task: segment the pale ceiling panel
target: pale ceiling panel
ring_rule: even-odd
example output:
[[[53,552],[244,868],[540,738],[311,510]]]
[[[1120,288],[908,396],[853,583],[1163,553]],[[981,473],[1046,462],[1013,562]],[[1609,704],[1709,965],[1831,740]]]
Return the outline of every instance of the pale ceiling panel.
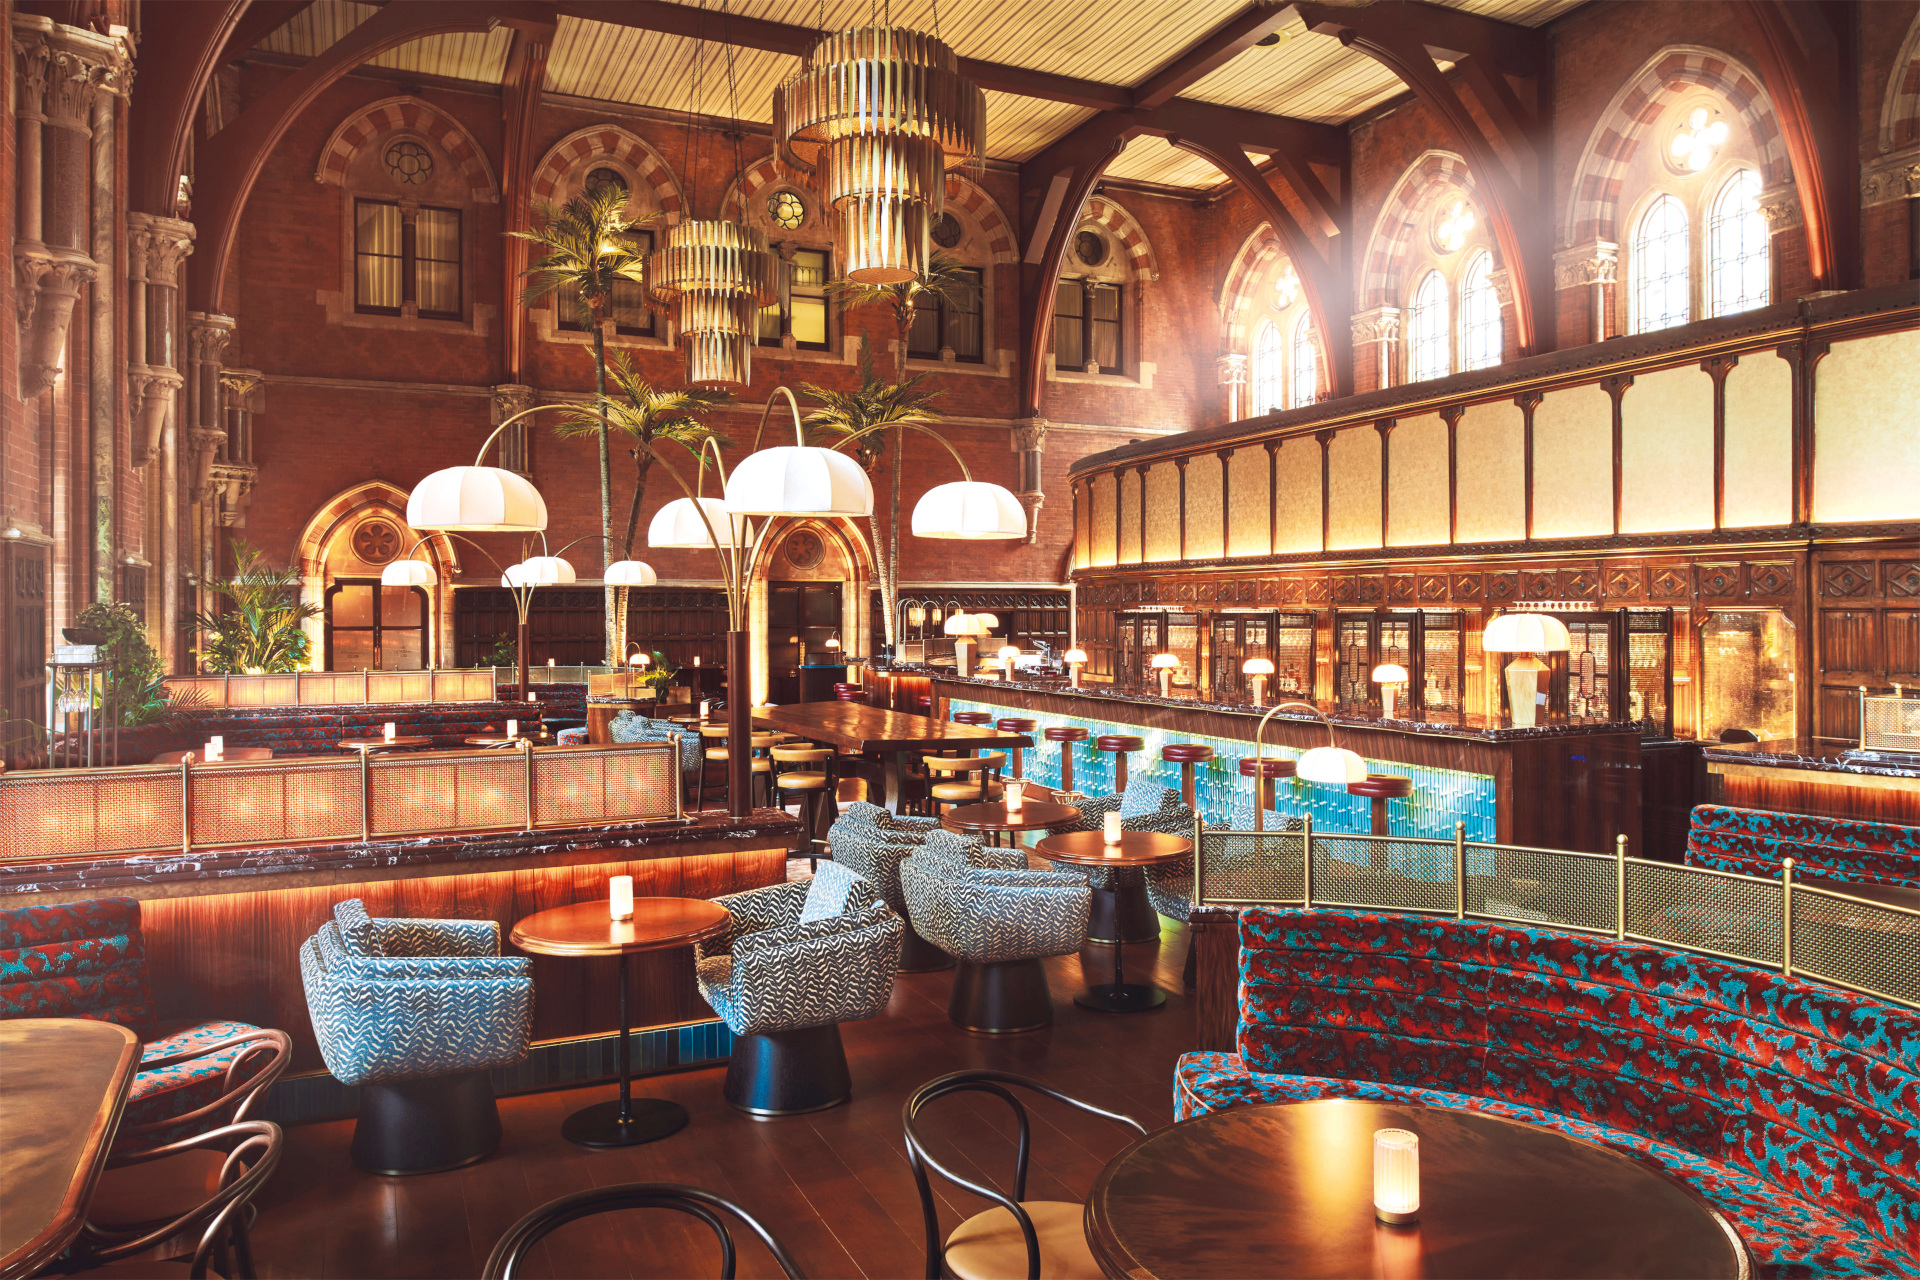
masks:
[[[1024,160],[1097,113],[1092,109],[1017,95],[988,92],[986,96],[987,112],[986,154],[993,159]]]
[[[548,63],[546,88],[553,93],[683,111],[690,107],[704,114],[734,116],[729,97],[738,102],[737,119],[770,123],[773,88],[797,69],[800,60],[792,56],[739,48],[734,49],[733,92],[730,96],[726,61],[722,45],[602,23],[561,17]]]
[[[408,42],[372,59],[371,66],[495,85],[503,80],[513,32],[503,27],[489,33],[454,33]],[[343,0],[320,0],[269,34],[257,47],[273,52],[306,57],[316,57],[378,11],[375,6]]]
[[[325,50],[377,11],[374,6],[341,0],[318,0],[272,32],[256,46],[267,51],[311,58]]]
[[[1176,147],[1160,137],[1140,136],[1130,141],[1124,151],[1105,171],[1104,176],[1117,179],[1203,189],[1212,188],[1226,181],[1226,176],[1208,161]]]

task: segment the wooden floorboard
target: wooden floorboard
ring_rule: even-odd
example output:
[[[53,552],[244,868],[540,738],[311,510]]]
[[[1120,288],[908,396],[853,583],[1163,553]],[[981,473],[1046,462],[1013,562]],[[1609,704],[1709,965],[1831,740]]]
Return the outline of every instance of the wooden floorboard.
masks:
[[[692,1114],[688,1128],[660,1142],[619,1150],[586,1150],[562,1140],[559,1125],[572,1110],[618,1096],[613,1084],[502,1099],[503,1140],[497,1155],[464,1171],[387,1180],[356,1171],[349,1158],[351,1120],[294,1127],[280,1171],[261,1199],[253,1246],[261,1277],[472,1277],[509,1224],[540,1203],[586,1188],[643,1180],[691,1184],[727,1197],[761,1218],[811,1277],[895,1277],[921,1274],[924,1247],[921,1208],[901,1136],[901,1108],[915,1087],[950,1071],[985,1067],[1027,1074],[1102,1108],[1132,1115],[1152,1130],[1172,1122],[1172,1065],[1193,1040],[1193,1002],[1178,986],[1187,943],[1185,930],[1168,925],[1160,942],[1127,948],[1128,979],[1156,982],[1171,993],[1162,1011],[1138,1015],[1105,1015],[1078,1008],[1071,1000],[1089,973],[1108,981],[1112,951],[1098,946],[1047,962],[1056,1021],[1040,1032],[998,1038],[961,1031],[945,1016],[953,971],[900,976],[885,1014],[842,1029],[856,1093],[848,1105],[812,1115],[759,1120],[729,1108],[721,1098],[724,1066],[643,1079],[637,1093],[681,1102]],[[662,1211],[635,1211],[569,1224],[535,1249],[525,1270],[533,1278],[717,1275],[719,1253],[706,1227],[688,1216]],[[1025,1096],[1034,1129],[1029,1199],[1083,1199],[1102,1164],[1129,1142],[1128,1130],[1047,1100]],[[924,1130],[937,1157],[967,1176],[1006,1186],[1012,1177],[1016,1128],[1006,1104],[988,1095],[947,1098],[924,1113]],[[942,1235],[986,1202],[935,1179]],[[770,1254],[738,1231],[741,1276],[777,1276]]]

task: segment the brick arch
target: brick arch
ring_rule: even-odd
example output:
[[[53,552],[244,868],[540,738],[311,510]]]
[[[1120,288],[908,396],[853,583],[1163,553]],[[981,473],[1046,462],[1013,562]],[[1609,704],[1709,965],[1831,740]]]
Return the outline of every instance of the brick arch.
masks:
[[[726,220],[747,221],[746,209],[763,210],[763,197],[775,188],[787,187],[806,194],[808,204],[813,213],[812,219],[802,227],[802,234],[817,235],[824,233],[829,224],[821,219],[821,204],[805,184],[795,181],[782,172],[774,158],[769,156],[748,166],[745,172],[728,187],[721,201],[720,216]],[[777,232],[775,238],[793,233]],[[758,220],[763,225],[771,225],[763,218]]]
[[[1791,178],[1791,166],[1781,125],[1759,75],[1726,53],[1699,46],[1675,45],[1655,53],[1621,87],[1601,115],[1581,155],[1562,239],[1566,247],[1598,240],[1619,242],[1618,225],[1624,174],[1658,118],[1683,94],[1703,90],[1720,96],[1748,128],[1760,157],[1763,186],[1777,186]]]
[[[552,204],[562,197],[565,179],[597,157],[611,157],[626,165],[648,186],[666,222],[672,224],[686,213],[684,200],[677,178],[664,158],[652,146],[624,128],[608,123],[582,129],[566,136],[549,149],[534,170],[530,189],[533,201]]]
[[[1384,202],[1367,243],[1360,292],[1362,309],[1399,304],[1403,271],[1428,210],[1451,194],[1473,203],[1483,224],[1488,217],[1467,162],[1458,154],[1430,149],[1409,165]]]
[[[1884,153],[1920,142],[1920,15],[1916,15],[1896,57],[1884,95],[1880,117],[1879,149]]]
[[[1133,215],[1108,196],[1096,195],[1087,200],[1077,224],[1095,223],[1111,233],[1124,247],[1128,255],[1132,278],[1139,281],[1158,280],[1160,268],[1150,240]]]
[[[460,124],[429,103],[411,96],[404,95],[377,101],[355,112],[338,126],[323,147],[315,175],[316,183],[343,185],[351,163],[363,147],[391,133],[410,129],[430,139],[460,169],[475,203],[499,203],[500,193],[495,173],[483,150]]]
[[[302,600],[321,606],[327,584],[324,555],[327,546],[344,525],[373,510],[388,511],[407,536],[406,548],[412,548],[421,535],[405,522],[409,492],[389,482],[373,480],[350,487],[322,504],[305,523],[296,546],[296,565],[302,581]],[[439,655],[450,658],[453,638],[453,582],[462,573],[457,543],[445,532],[426,533],[426,548],[441,577],[440,585],[432,590],[438,607],[434,609],[433,646]],[[317,615],[301,624],[308,636],[310,653],[319,661],[324,653],[325,615]]]
[[[1255,304],[1258,283],[1276,263],[1289,258],[1268,223],[1263,221],[1256,226],[1242,242],[1230,264],[1219,295],[1218,304],[1222,321],[1222,350],[1231,353],[1249,352],[1252,344],[1251,316],[1260,310]]]

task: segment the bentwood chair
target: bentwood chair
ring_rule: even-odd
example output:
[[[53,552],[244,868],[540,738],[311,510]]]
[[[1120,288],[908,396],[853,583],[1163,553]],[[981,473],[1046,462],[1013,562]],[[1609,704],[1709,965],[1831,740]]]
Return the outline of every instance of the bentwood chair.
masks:
[[[957,757],[925,757],[923,763],[930,776],[940,776],[947,780],[933,782],[929,788],[929,801],[936,817],[945,808],[997,800],[1004,792],[998,777],[1007,760],[1003,752]]]
[[[808,857],[812,868],[816,870],[820,846],[826,842],[826,833],[836,815],[837,752],[830,748],[812,748],[774,745],[769,752],[774,767],[773,783],[782,807],[792,798],[802,806],[802,856]]]
[[[255,1273],[247,1231],[250,1202],[272,1175],[282,1155],[283,1131],[271,1122],[253,1120],[230,1125],[147,1151],[111,1157],[94,1189],[73,1258],[89,1275],[137,1280],[172,1276],[206,1277],[211,1266],[230,1280],[253,1280]],[[189,1260],[158,1261],[136,1258],[169,1240],[200,1230],[200,1240]]]
[[[921,1202],[926,1233],[925,1280],[939,1280],[943,1268],[959,1280],[1000,1280],[1023,1273],[1030,1280],[1100,1280],[1104,1275],[1087,1244],[1084,1203],[1025,1199],[1031,1133],[1026,1109],[1005,1085],[1026,1089],[1127,1128],[1144,1137],[1148,1130],[1131,1116],[1110,1112],[1062,1093],[1040,1081],[1008,1072],[982,1070],[957,1072],[937,1078],[916,1090],[903,1107],[905,1141]],[[1019,1133],[1011,1195],[965,1178],[932,1157],[918,1126],[921,1111],[940,1098],[963,1092],[987,1093],[1002,1099],[1014,1110]],[[963,1221],[941,1242],[937,1209],[928,1169],[957,1186],[993,1202],[995,1206]]]
[[[733,1280],[736,1274],[736,1257],[733,1237],[721,1215],[726,1214],[746,1225],[768,1250],[788,1280],[805,1280],[783,1244],[758,1220],[738,1206],[698,1187],[666,1183],[625,1183],[581,1191],[547,1202],[512,1225],[496,1244],[483,1269],[484,1280],[514,1280],[522,1274],[521,1267],[530,1248],[559,1228],[580,1219],[625,1209],[652,1208],[672,1209],[699,1219],[715,1232],[721,1251],[720,1280]],[[568,1268],[562,1263],[557,1268],[563,1275]]]

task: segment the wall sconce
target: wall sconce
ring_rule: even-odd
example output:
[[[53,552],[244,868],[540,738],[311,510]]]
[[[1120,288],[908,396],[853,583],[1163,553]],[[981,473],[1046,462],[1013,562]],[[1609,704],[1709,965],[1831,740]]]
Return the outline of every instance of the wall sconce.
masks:
[[[1242,666],[1242,673],[1250,677],[1251,704],[1257,707],[1262,705],[1265,678],[1274,674],[1275,666],[1271,660],[1263,658],[1246,659]]]
[[[1150,666],[1159,672],[1160,697],[1171,699],[1171,682],[1173,671],[1181,665],[1178,656],[1171,653],[1161,653],[1151,656]]]
[[[1068,666],[1070,683],[1072,688],[1077,689],[1081,688],[1081,680],[1082,668],[1088,660],[1087,655],[1084,650],[1076,648],[1067,651],[1063,656],[1063,660]]]
[[[1378,665],[1372,672],[1372,679],[1382,686],[1383,719],[1395,719],[1397,688],[1411,679],[1404,666],[1393,663]]]

